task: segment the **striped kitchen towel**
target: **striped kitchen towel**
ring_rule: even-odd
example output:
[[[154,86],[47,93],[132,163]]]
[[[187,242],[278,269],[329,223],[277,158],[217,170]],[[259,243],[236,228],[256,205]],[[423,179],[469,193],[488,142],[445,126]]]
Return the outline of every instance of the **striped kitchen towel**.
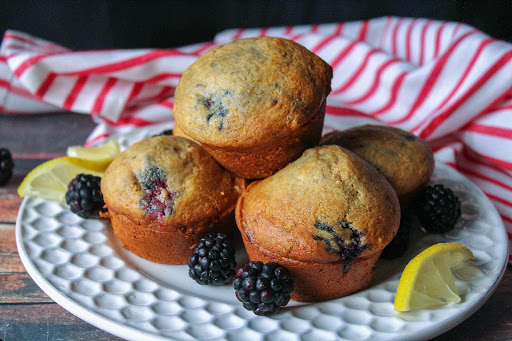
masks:
[[[494,39],[472,27],[460,23],[411,18],[386,17],[365,21],[301,26],[254,29],[235,29],[218,33],[214,41],[167,50],[148,49],[132,50],[71,51],[54,43],[15,31],[7,31],[0,48],[0,112],[17,114],[61,110],[68,110],[89,114],[98,125],[87,141],[87,145],[145,126],[172,121],[173,94],[182,72],[204,52],[220,44],[243,38],[257,36],[280,36],[294,40],[319,55],[334,68],[333,91],[328,98],[325,132],[367,123],[387,124],[411,131],[429,142],[437,158],[461,172],[481,188],[499,210],[512,239],[512,44]]]

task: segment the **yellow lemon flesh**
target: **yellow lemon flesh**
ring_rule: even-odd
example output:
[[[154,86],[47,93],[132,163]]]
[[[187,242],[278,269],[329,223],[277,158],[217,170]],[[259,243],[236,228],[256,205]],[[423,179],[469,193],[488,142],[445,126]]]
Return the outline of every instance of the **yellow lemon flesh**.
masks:
[[[78,158],[84,160],[93,161],[97,162],[97,165],[105,170],[112,161],[119,155],[120,151],[120,146],[116,140],[111,140],[103,145],[95,147],[90,147],[86,148],[79,146],[71,146],[67,148],[66,154],[71,157]]]
[[[61,157],[46,162],[33,169],[25,178],[18,189],[18,194],[22,197],[38,197],[50,200],[65,202],[65,195],[69,182],[77,175],[81,173],[87,174],[91,174],[102,177],[105,168],[103,162],[99,161],[91,161],[70,157]]]
[[[405,268],[400,280],[393,308],[397,311],[406,311],[427,308],[434,308],[445,304],[449,302],[458,303],[460,298],[451,269],[456,266],[465,264],[466,260],[474,258],[472,253],[464,244],[458,243],[438,243],[428,248],[412,259]]]

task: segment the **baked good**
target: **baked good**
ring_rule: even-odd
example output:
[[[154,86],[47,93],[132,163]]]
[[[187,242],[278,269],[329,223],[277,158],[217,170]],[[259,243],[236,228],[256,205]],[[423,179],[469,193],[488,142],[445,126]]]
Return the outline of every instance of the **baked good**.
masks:
[[[120,154],[107,169],[101,181],[101,188],[115,234],[125,248],[139,256],[154,262],[170,264],[185,264],[201,237],[210,231],[227,232],[234,227],[234,209],[238,198],[245,186],[245,180],[237,177],[224,169],[198,144],[185,138],[173,136],[158,136],[139,141]]]
[[[400,207],[394,190],[381,174],[373,167],[351,152],[338,146],[320,146],[305,151],[301,157],[270,177],[250,184],[239,199],[236,210],[237,225],[241,233],[250,261],[276,262],[287,268],[291,273],[295,284],[292,299],[300,301],[321,301],[337,298],[360,290],[369,285],[374,276],[374,267],[383,249],[393,238],[398,228],[400,219]]]
[[[173,134],[171,135],[183,137],[190,139],[191,140],[193,139],[191,138],[185,134],[181,128],[176,124],[175,123],[173,130]]]
[[[304,150],[317,144],[320,140],[325,113],[326,98],[331,89],[332,68],[320,58],[302,46],[287,39],[272,37],[260,37],[239,40],[214,48],[203,55],[185,71],[175,91],[174,116],[176,123],[185,135],[202,144],[219,163],[232,172],[244,178],[264,178],[274,173],[301,155]]]
[[[429,180],[434,170],[435,162],[432,150],[425,141],[413,134],[399,128],[377,125],[364,125],[342,131],[334,132],[323,137],[320,143],[322,145],[338,145],[350,150],[371,164],[385,176],[395,190],[402,206],[407,206],[414,196]]]

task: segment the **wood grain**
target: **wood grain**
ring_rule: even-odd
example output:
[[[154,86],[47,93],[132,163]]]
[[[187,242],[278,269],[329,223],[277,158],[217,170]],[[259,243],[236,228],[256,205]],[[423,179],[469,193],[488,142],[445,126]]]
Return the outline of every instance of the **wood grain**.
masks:
[[[65,154],[66,150],[69,145],[79,145],[83,144],[96,125],[91,119],[89,115],[76,114],[67,112],[57,112],[55,113],[29,115],[13,115],[1,114],[0,118],[1,122],[0,127],[0,147],[7,147],[14,156],[15,166],[17,165],[17,159],[45,158],[45,155],[50,155],[49,159],[56,154]]]
[[[0,339],[4,341],[18,341],[22,340],[31,341],[56,340],[65,341],[86,340],[119,341],[123,339],[112,335],[89,324],[76,317],[54,303],[48,304],[31,305],[19,304],[8,304],[0,305]]]
[[[0,273],[22,272],[22,273],[26,272],[19,258],[16,246],[15,237],[15,224],[0,224],[0,260],[1,258],[0,267]]]
[[[32,305],[43,303],[53,303],[53,300],[46,295],[35,283],[27,273],[9,273],[5,274],[0,274],[0,288],[2,288],[0,295],[0,304],[8,303],[10,304],[29,303]]]
[[[24,178],[25,174],[15,173],[9,182],[5,185],[0,188],[0,223],[4,223],[9,222],[13,223],[15,222],[18,209],[23,199],[17,194],[17,189],[23,178]]]

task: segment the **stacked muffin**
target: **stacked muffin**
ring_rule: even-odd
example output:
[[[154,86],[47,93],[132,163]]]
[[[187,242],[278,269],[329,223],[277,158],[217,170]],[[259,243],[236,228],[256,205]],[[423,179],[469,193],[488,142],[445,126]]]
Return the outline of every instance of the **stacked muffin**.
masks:
[[[331,89],[332,68],[320,58],[302,46],[292,41],[280,38],[264,37],[240,40],[220,46],[207,52],[185,71],[175,92],[174,114],[177,132],[201,143],[212,156],[227,169],[241,177],[253,179],[263,178],[271,175],[301,155],[304,150],[317,145],[321,137],[326,106],[326,98]]]
[[[201,235],[209,231],[229,230],[234,212],[250,261],[276,262],[288,268],[295,282],[292,298],[301,301],[317,301],[337,298],[362,289],[372,282],[376,262],[384,248],[395,237],[400,221],[400,202],[405,203],[429,179],[433,169],[432,153],[426,144],[411,134],[393,128],[367,127],[325,137],[319,146],[333,69],[320,58],[300,45],[286,39],[265,37],[239,40],[210,50],[186,70],[176,90],[174,110],[175,121],[174,136],[148,139],[129,148],[109,168],[102,182],[102,189],[115,232],[126,248],[147,259],[167,263],[184,263]],[[245,179],[257,179],[245,189]]]

